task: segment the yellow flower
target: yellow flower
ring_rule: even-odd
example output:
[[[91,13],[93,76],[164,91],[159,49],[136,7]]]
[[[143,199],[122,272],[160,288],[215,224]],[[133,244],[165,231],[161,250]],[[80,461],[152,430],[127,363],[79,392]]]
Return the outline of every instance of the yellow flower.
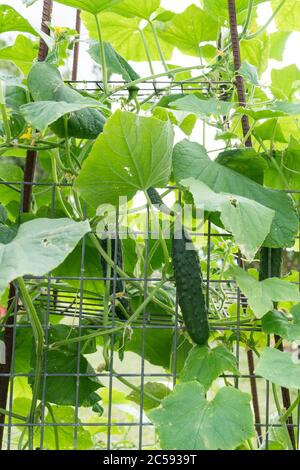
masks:
[[[22,134],[20,138],[24,140],[31,140],[33,137],[32,130],[33,129],[29,127],[24,134]]]
[[[217,55],[223,57],[225,53],[223,53],[225,52],[221,50],[217,50]]]
[[[56,35],[59,35],[64,34],[67,30],[67,28],[65,27],[54,27],[54,31]]]

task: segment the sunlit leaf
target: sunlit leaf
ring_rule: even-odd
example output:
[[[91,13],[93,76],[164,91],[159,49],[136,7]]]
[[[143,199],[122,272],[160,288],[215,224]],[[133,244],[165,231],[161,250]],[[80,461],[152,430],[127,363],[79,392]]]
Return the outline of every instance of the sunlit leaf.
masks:
[[[103,132],[96,141],[89,156],[85,162],[79,175],[75,182],[75,188],[90,205],[96,208],[103,203],[109,203],[115,205],[119,204],[119,197],[126,197],[130,199],[140,190],[147,190],[150,186],[163,187],[168,183],[171,170],[171,158],[173,143],[173,129],[169,122],[164,123],[154,118],[139,116],[132,113],[117,111],[107,122]]]
[[[177,385],[172,393],[163,400],[161,408],[150,411],[148,415],[156,428],[162,449],[175,450],[227,450],[234,449],[247,439],[251,438],[254,434],[253,421],[250,403],[250,396],[236,389],[229,387],[220,389],[212,401],[207,401],[205,397],[205,390],[198,382],[192,381]]]

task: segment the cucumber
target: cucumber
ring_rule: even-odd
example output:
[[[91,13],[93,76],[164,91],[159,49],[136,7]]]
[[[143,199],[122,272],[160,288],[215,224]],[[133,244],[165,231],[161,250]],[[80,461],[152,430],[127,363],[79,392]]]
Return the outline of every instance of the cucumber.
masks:
[[[41,62],[37,62],[32,68],[28,76],[27,83],[29,91],[34,101],[64,101],[68,103],[80,102],[84,100],[81,94],[65,84],[58,69],[54,66],[50,64]],[[68,121],[68,131],[69,137],[73,137],[81,139],[95,139],[102,132],[106,120],[103,114],[99,111],[95,109],[84,109],[79,111],[72,113]],[[63,138],[65,135],[64,120],[61,118],[49,127],[58,136]]]
[[[208,309],[207,309],[205,296],[203,290],[203,282],[201,269],[199,259],[195,249],[186,249],[187,243],[192,244],[183,229],[182,233],[176,232],[173,237],[172,256],[173,266],[179,304],[187,331],[192,340],[199,345],[203,345],[207,344],[209,336]]]
[[[122,242],[119,238],[115,240],[111,240],[111,258],[114,262],[116,255],[116,265],[123,269],[123,253]],[[124,281],[120,279],[120,276],[116,272],[115,291],[116,294],[125,292],[125,297],[118,298],[119,301],[125,309],[129,314],[130,307],[128,299],[126,297],[126,290]],[[101,256],[101,264],[104,278],[106,277],[108,272],[107,267],[107,263],[105,259]],[[121,307],[115,306],[115,312],[117,317],[123,320],[127,319],[122,311]],[[101,246],[105,251],[108,255],[108,239],[106,238],[100,240]],[[114,295],[114,282],[113,279],[110,283],[110,295]],[[114,271],[115,270],[111,269],[111,277],[115,276],[114,275]],[[117,248],[117,255],[115,253]]]
[[[262,247],[260,254],[260,263],[259,280],[262,281],[270,277],[281,277],[282,259],[282,248],[272,248]]]

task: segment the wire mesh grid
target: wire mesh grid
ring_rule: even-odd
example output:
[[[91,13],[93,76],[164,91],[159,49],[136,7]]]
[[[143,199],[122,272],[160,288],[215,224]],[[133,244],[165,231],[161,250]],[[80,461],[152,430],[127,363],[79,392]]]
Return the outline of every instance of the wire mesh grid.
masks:
[[[74,343],[71,372],[67,362],[59,363],[55,369],[48,367],[51,350],[47,349],[53,330],[58,322],[72,326],[72,335],[77,336],[114,327],[122,321],[116,315],[117,282],[121,280],[129,286],[131,282],[138,283],[144,300],[149,294],[149,289],[162,279],[155,271],[151,276],[147,275],[149,251],[149,207],[147,207],[145,234],[143,276],[122,278],[117,274],[117,248],[114,254],[114,267],[109,276],[88,276],[85,270],[87,255],[87,237],[83,240],[80,250],[80,264],[76,266],[77,275],[67,276],[50,273],[46,276],[25,276],[26,283],[34,292],[35,305],[43,312],[43,324],[46,348],[43,358],[42,387],[39,419],[32,424],[18,419],[19,413],[20,389],[25,391],[34,375],[34,369],[29,369],[20,358],[18,349],[30,328],[19,300],[19,291],[16,283],[14,310],[2,328],[12,331],[13,340],[10,372],[4,373],[1,368],[0,380],[9,382],[6,418],[0,424],[4,431],[3,449],[16,449],[20,443],[20,437],[30,425],[35,429],[35,447],[45,449],[45,438],[50,434],[57,437],[59,431],[72,433],[73,449],[85,448],[85,430],[89,430],[93,437],[93,449],[153,448],[157,445],[154,429],[144,411],[144,403],[148,398],[146,382],[155,381],[173,387],[179,378],[183,358],[188,345],[177,302],[171,314],[152,311],[150,303],[131,326],[132,335],[138,333],[138,348],[126,348],[123,361],[118,356],[119,337],[112,331],[109,352],[109,367],[104,370],[100,347],[92,356],[86,355],[93,364],[94,370],[82,367],[83,357],[82,342]],[[244,320],[244,305],[241,293],[233,280],[219,280],[212,277],[213,247],[215,240],[230,237],[209,223],[204,232],[196,235],[204,237],[205,243],[201,258],[207,266],[204,274],[208,303],[213,289],[219,289],[222,283],[227,299],[226,308],[236,303],[237,318],[234,322],[211,317],[210,326],[214,335],[232,335],[234,339],[231,344],[239,365],[240,375],[225,374],[218,380],[226,380],[252,395],[255,414],[258,440],[268,448],[272,433],[281,425],[272,418],[275,410],[269,382],[255,375],[256,358],[250,355],[242,339],[243,335],[262,331],[260,323]],[[103,415],[93,412],[84,406],[80,390],[82,381],[87,379],[100,380],[105,387],[100,389],[103,401]],[[52,377],[61,386],[71,387],[75,404],[64,409],[66,414],[57,419],[53,413],[53,405],[49,400],[48,389],[52,389]],[[109,327],[103,322],[103,297],[84,288],[89,281],[98,284],[109,281],[113,284]],[[55,217],[57,184],[31,183],[34,193],[43,188],[51,192],[51,203],[50,216]],[[12,191],[19,190],[21,208],[25,182],[0,182],[0,188],[4,186]],[[171,360],[168,368],[161,367],[159,348],[169,348]],[[153,365],[147,359],[153,344],[150,339],[157,336],[157,363]],[[126,389],[126,394],[136,393],[136,402],[125,402],[122,398]],[[298,253],[288,250],[289,259],[296,259],[300,276],[300,261]],[[297,422],[288,423],[288,427],[293,427],[299,437],[299,411]],[[119,231],[119,214],[116,208],[116,231]],[[114,243],[118,245],[120,241],[117,236]],[[300,289],[300,278],[296,282]],[[171,344],[165,344],[167,337]],[[129,381],[132,389],[127,388]]]

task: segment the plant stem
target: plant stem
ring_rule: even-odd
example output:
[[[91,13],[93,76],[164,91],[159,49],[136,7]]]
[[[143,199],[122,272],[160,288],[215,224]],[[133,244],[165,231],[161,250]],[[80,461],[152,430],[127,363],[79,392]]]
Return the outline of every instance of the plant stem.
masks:
[[[113,368],[112,373],[115,374],[117,380],[118,380],[132,390],[140,394],[141,391],[140,391],[139,387],[136,386],[127,380],[123,377],[118,375],[114,369]],[[144,390],[144,396],[152,400],[157,402],[159,405],[161,402],[161,400],[153,395],[149,393]]]
[[[72,216],[66,206],[61,193],[61,189],[59,186],[59,184],[57,172],[56,159],[55,155],[52,152],[51,156],[51,160],[52,176],[53,180],[56,185],[56,188],[59,202],[63,210],[67,216],[68,218],[72,218]]]
[[[6,144],[9,145],[11,140],[11,133],[8,118],[6,108],[4,104],[0,104],[0,106],[3,122],[6,138]]]
[[[279,418],[281,424],[284,431],[286,437],[287,443],[289,450],[293,450],[293,446],[291,440],[286,424],[286,422],[282,420],[282,412],[278,396],[276,388],[276,385],[272,383],[272,388],[274,399],[275,404]]]
[[[156,30],[155,26],[151,20],[149,20],[150,28],[151,26],[152,31],[155,41],[158,52],[162,63],[166,71],[168,71],[168,66],[165,59],[163,52],[161,48],[158,36]]]
[[[240,36],[240,40],[241,40],[246,36],[252,17],[253,8],[254,4],[254,0],[248,0],[248,8],[246,20],[244,25],[243,30]]]
[[[26,422],[27,420],[27,418],[18,414],[12,412],[4,409],[2,408],[0,408],[0,413],[7,416],[17,419],[21,421]]]
[[[149,63],[150,72],[153,76],[154,75],[154,71],[151,57],[150,52],[144,33],[142,29],[139,29],[139,30],[142,40],[144,48],[147,57],[148,65]]]
[[[101,246],[95,234],[90,233],[89,236],[93,244],[107,263],[111,265],[112,268],[114,268],[114,261],[109,257],[105,251]],[[118,266],[116,266],[116,270],[119,275],[124,278],[130,283],[136,287],[142,294],[143,290],[138,281],[131,280],[127,274]],[[174,310],[172,309],[167,305],[162,302],[159,299],[155,298],[152,300],[158,305],[173,315],[174,314]]]
[[[295,400],[282,416],[282,421],[285,422],[287,421],[289,417],[293,412],[298,405],[299,405],[300,401],[300,392]]]
[[[59,439],[58,429],[57,426],[53,426],[54,439],[55,443],[55,450],[60,450]],[[50,403],[46,403],[45,405],[47,408],[52,420],[53,424],[56,424],[56,422],[54,414],[52,407]]]
[[[108,80],[108,76],[106,62],[105,52],[100,22],[98,15],[95,15],[95,18],[98,36],[99,41],[100,53],[100,57],[102,70],[102,74],[103,86],[105,95],[108,95],[109,91]]]
[[[113,328],[109,328],[105,330],[96,331],[90,334],[68,339],[53,343],[44,350],[53,350],[58,348],[62,346],[87,340],[101,336],[103,336],[117,332],[122,330],[126,330],[126,328],[130,327],[131,323],[136,320],[146,307],[150,301],[152,301],[155,296],[165,281],[163,280],[158,283],[157,285],[142,303],[131,316],[128,320],[121,325]]]
[[[145,83],[145,82],[170,75],[173,76],[179,73],[192,70],[198,70],[206,68],[204,67],[206,66],[194,65],[196,66],[183,67],[179,67],[175,69],[169,70],[168,72],[164,72],[157,74],[153,74],[147,77],[142,78],[126,83],[126,84],[119,87],[114,88],[107,96],[108,97],[118,92],[135,86],[141,83]]]
[[[65,147],[66,157],[67,163],[74,175],[75,174],[76,176],[77,173],[72,161],[71,157],[70,148],[69,138],[68,131],[68,115],[64,115],[63,120],[64,118],[65,137]]]
[[[274,11],[270,18],[269,19],[259,30],[252,34],[244,37],[245,40],[250,40],[255,38],[264,32],[268,27],[274,19],[283,6],[285,4],[286,0],[282,0],[282,1]]]
[[[23,302],[28,315],[32,329],[35,342],[36,363],[35,366],[35,375],[32,394],[32,398],[30,410],[27,423],[31,425],[28,428],[28,441],[29,449],[33,450],[34,427],[37,404],[40,387],[42,371],[44,338],[44,334],[42,326],[37,313],[22,277],[17,279]]]

